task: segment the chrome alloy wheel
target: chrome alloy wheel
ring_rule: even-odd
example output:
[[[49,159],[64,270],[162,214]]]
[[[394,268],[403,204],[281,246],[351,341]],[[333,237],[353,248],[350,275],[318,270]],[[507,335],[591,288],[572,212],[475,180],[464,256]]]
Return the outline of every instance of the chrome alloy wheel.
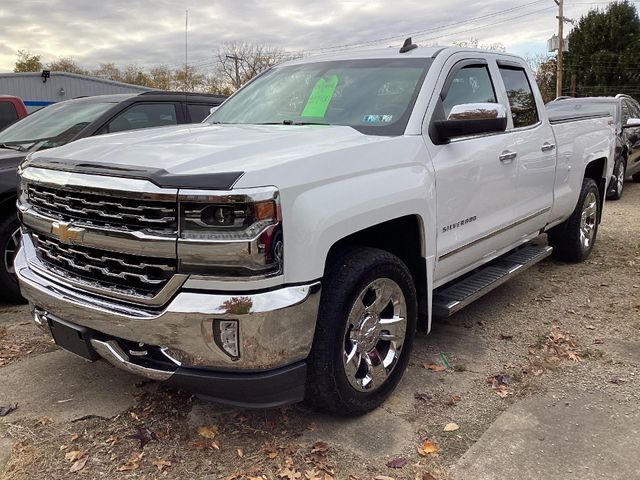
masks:
[[[348,381],[357,391],[370,392],[379,388],[391,374],[398,362],[406,336],[407,318],[407,305],[403,291],[396,282],[388,278],[379,278],[370,283],[360,292],[348,316],[348,323],[344,343],[343,364]]]
[[[583,204],[583,208],[581,216],[580,231],[580,241],[582,246],[585,250],[590,248],[593,242],[595,236],[597,219],[597,201],[596,194],[591,190],[586,196]]]
[[[617,167],[617,171],[615,172],[616,190],[617,195],[620,196],[623,190],[624,186],[625,171],[625,167],[624,162],[620,161]]]
[[[20,245],[21,233],[20,228],[17,228],[12,234],[9,238],[5,246],[4,253],[4,263],[5,271],[12,275],[16,274],[15,273],[14,262],[15,256]]]

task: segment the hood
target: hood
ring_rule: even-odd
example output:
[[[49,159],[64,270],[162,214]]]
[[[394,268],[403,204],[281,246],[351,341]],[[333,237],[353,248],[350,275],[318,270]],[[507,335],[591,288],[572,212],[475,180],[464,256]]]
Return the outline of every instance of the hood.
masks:
[[[79,140],[64,146],[32,155],[30,165],[108,175],[146,178],[161,186],[192,188],[230,188],[245,172],[259,170],[289,163],[297,159],[379,142],[389,138],[362,134],[350,127],[343,126],[245,125],[216,125],[199,124],[185,126],[157,128],[117,134],[106,135]]]

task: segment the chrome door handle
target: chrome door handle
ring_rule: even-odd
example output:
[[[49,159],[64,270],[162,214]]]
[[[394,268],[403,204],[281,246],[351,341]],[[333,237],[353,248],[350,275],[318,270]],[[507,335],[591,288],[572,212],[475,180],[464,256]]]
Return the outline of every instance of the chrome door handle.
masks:
[[[514,160],[517,156],[517,152],[504,151],[499,156],[499,160],[503,163],[509,163]]]
[[[547,142],[546,142],[542,145],[541,150],[541,151],[545,152],[553,150],[555,147],[555,145]]]

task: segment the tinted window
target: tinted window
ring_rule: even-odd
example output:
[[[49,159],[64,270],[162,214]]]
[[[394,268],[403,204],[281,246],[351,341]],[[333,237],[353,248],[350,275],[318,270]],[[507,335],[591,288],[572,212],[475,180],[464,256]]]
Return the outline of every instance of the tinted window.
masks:
[[[447,118],[452,108],[457,105],[473,103],[497,103],[493,86],[487,66],[468,66],[463,68],[455,75],[447,93],[446,97],[443,101],[444,115]]]
[[[143,128],[173,125],[177,125],[177,117],[175,104],[169,103],[150,103],[135,105],[129,108],[114,118],[107,126],[107,132],[111,133]]]
[[[15,106],[10,102],[4,102],[0,101],[0,130],[4,128],[12,123],[17,120],[17,112]]]
[[[201,122],[211,113],[210,110],[215,105],[195,104],[188,104],[187,107],[190,118],[192,123],[197,123]]]
[[[535,99],[530,85],[524,70],[519,68],[504,67],[500,67],[500,72],[504,82],[511,110],[513,120],[514,128],[524,127],[536,124],[539,120]]]

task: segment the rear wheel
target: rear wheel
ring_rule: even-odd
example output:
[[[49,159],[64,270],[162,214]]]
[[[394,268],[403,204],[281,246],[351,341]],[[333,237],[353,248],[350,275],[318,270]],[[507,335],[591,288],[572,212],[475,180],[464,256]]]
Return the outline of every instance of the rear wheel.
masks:
[[[388,252],[370,248],[344,250],[339,253],[328,268],[323,288],[320,309],[312,351],[308,363],[309,367],[305,401],[321,409],[344,414],[363,414],[379,406],[393,391],[404,373],[412,347],[417,318],[417,305],[415,289],[411,275],[402,261]]]
[[[626,166],[624,159],[619,159],[616,163],[614,167],[614,171],[612,180],[612,184],[609,193],[608,198],[615,200],[619,200],[623,194]]]
[[[5,301],[12,303],[21,303],[25,301],[21,296],[13,263],[16,254],[20,243],[20,224],[17,216],[12,214],[0,223],[0,252],[2,260],[0,263],[0,298]]]
[[[596,240],[601,199],[594,179],[584,178],[582,187],[578,202],[572,215],[563,223],[551,229],[548,233],[549,244],[554,248],[553,253],[554,258],[564,261],[577,262],[585,260],[591,252]]]

